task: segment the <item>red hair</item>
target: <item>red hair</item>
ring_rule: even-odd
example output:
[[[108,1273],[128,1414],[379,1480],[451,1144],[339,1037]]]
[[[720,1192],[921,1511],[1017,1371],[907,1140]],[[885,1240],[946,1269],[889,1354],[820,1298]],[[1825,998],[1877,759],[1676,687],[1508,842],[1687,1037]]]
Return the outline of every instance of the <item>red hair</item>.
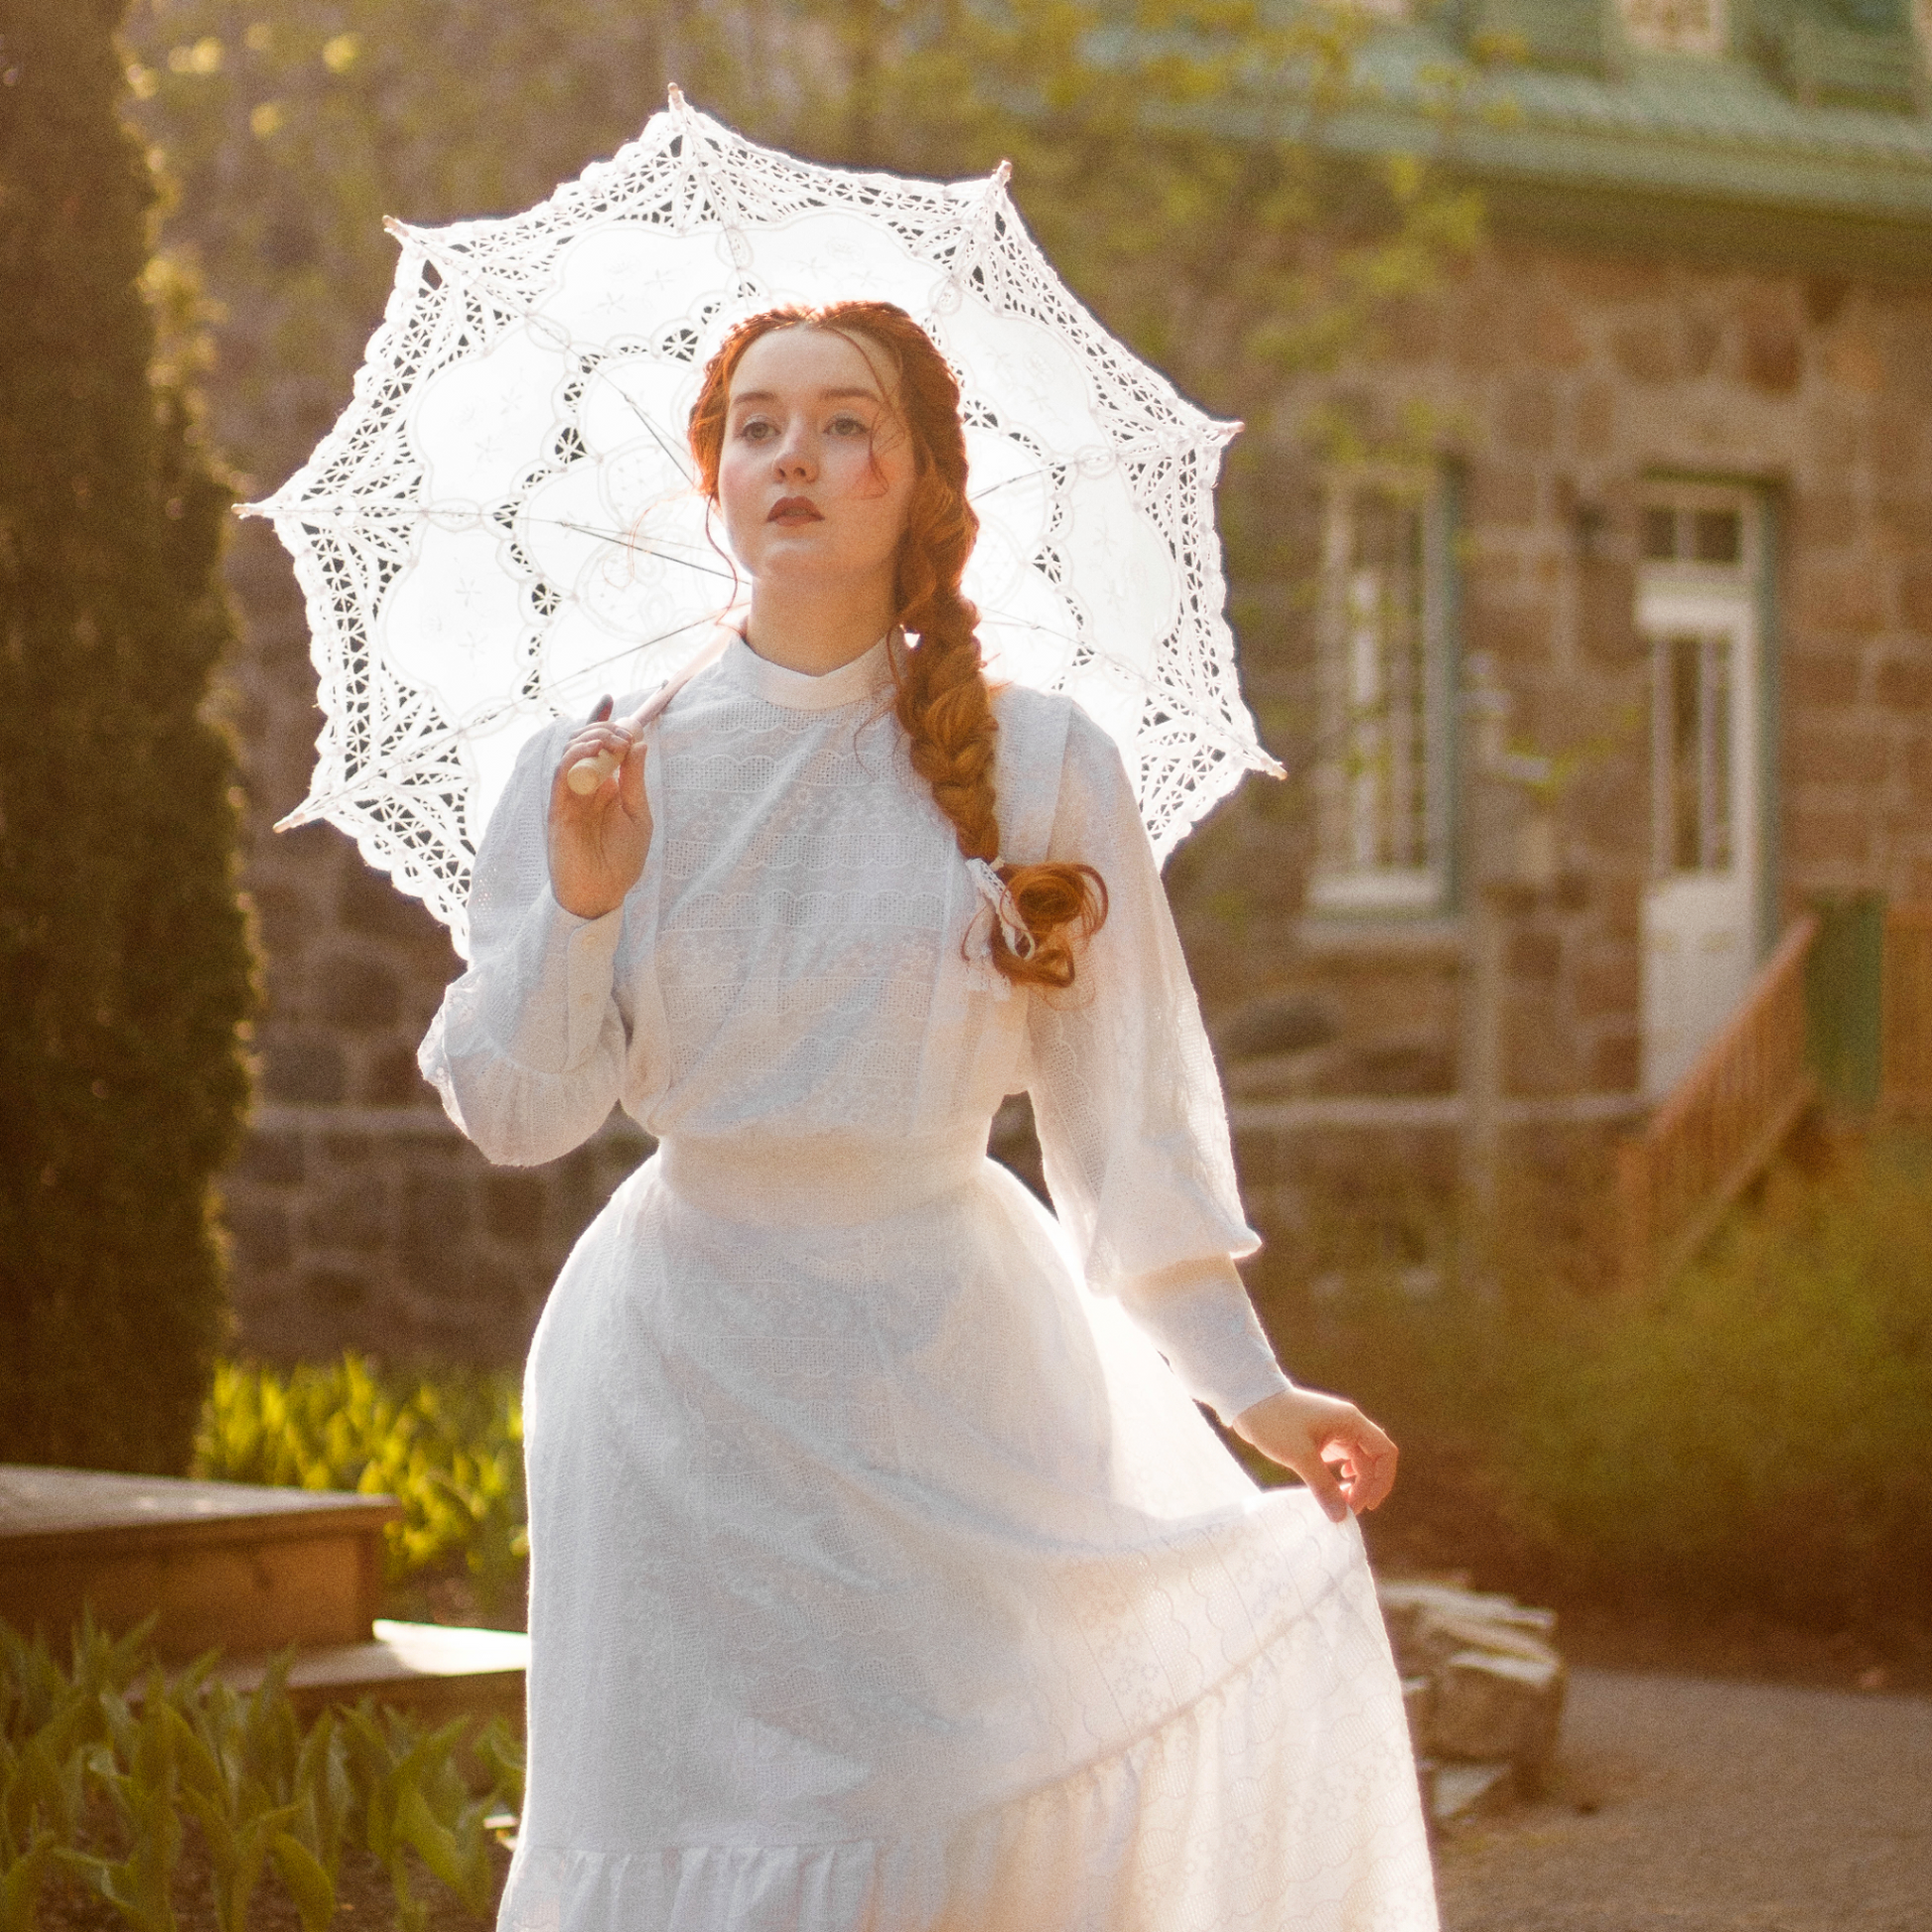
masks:
[[[1001,840],[993,775],[996,723],[976,632],[978,613],[960,587],[980,523],[966,496],[967,463],[957,380],[930,339],[902,309],[887,302],[850,301],[814,308],[784,306],[736,324],[708,364],[688,426],[705,495],[715,502],[732,379],[747,350],[763,336],[790,328],[813,328],[843,336],[864,353],[869,344],[891,359],[897,383],[888,398],[914,446],[915,479],[895,566],[895,621],[918,639],[916,650],[895,655],[896,712],[908,740],[911,762],[953,827],[963,857],[997,862]],[[1099,872],[1081,863],[998,866],[1035,945],[1023,959],[994,928],[994,963],[1010,982],[1061,989],[1073,984],[1077,948],[1106,919],[1107,892]]]

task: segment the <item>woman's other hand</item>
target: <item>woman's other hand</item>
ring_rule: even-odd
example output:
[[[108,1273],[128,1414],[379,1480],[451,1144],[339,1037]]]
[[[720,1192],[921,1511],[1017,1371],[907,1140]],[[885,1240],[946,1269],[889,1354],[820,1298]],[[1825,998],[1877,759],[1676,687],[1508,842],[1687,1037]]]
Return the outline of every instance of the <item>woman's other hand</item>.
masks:
[[[611,721],[613,701],[605,697],[565,747],[553,777],[547,825],[547,851],[552,891],[560,906],[577,916],[592,920],[618,908],[642,872],[653,832],[644,783],[645,747],[635,720]],[[568,782],[573,767],[604,753],[616,761],[614,771],[584,795]]]
[[[1326,1394],[1296,1388],[1275,1394],[1243,1411],[1232,1423],[1235,1433],[1269,1459],[1300,1476],[1333,1522],[1342,1522],[1349,1512],[1376,1508],[1393,1488],[1398,1456],[1397,1446],[1349,1402]]]

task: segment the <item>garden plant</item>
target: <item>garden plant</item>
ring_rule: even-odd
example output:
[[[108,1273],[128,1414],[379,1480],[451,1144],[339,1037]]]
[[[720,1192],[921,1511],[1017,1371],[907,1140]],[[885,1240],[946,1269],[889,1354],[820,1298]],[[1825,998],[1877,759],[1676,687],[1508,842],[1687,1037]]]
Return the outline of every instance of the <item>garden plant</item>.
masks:
[[[369,1856],[387,1872],[398,1932],[421,1932],[429,1909],[423,1886],[448,1891],[472,1917],[489,1909],[495,1879],[490,1851],[521,1805],[521,1748],[500,1718],[482,1728],[465,1717],[435,1728],[367,1702],[301,1722],[284,1686],[285,1658],[247,1695],[219,1679],[212,1655],[170,1675],[151,1655],[145,1627],[116,1639],[88,1624],[75,1632],[65,1668],[47,1645],[0,1624],[0,1932],[34,1932],[52,1890],[65,1880],[100,1901],[133,1932],[178,1932],[209,1924],[218,1932],[244,1932],[265,1878],[285,1889],[306,1932],[337,1923],[345,1853]]]

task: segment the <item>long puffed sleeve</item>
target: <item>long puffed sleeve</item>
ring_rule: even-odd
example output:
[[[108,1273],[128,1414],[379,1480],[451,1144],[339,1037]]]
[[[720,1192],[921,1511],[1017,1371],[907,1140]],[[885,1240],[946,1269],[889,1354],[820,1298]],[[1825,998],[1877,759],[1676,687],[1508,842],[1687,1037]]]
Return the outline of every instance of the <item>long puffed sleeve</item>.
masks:
[[[570,728],[565,724],[537,735],[523,750],[480,847],[470,895],[472,964],[449,989],[419,1050],[419,1065],[458,1127],[495,1164],[532,1166],[570,1152],[602,1126],[621,1090],[628,1035],[614,993],[614,962],[624,919],[621,909],[589,921],[559,906],[550,888],[545,835],[551,775]]]
[[[1109,916],[1079,958],[1077,984],[1066,993],[1035,996],[1029,1024],[1030,1083],[1049,1190],[1094,1286],[1103,1289],[1206,1257],[1247,1255],[1261,1245],[1242,1215],[1218,1075],[1152,849],[1117,750],[1101,729],[1076,710],[1069,725],[1048,858],[1089,863],[1108,887]]]
[[[1070,719],[1048,857],[1093,864],[1108,886],[1109,916],[1080,959],[1074,990],[1035,998],[1030,1021],[1030,1082],[1049,1191],[1095,1288],[1114,1295],[1165,1355],[1189,1393],[1228,1419],[1291,1384],[1278,1365],[1232,1262],[1260,1247],[1242,1214],[1218,1075],[1155,860],[1117,749],[1082,713]]]

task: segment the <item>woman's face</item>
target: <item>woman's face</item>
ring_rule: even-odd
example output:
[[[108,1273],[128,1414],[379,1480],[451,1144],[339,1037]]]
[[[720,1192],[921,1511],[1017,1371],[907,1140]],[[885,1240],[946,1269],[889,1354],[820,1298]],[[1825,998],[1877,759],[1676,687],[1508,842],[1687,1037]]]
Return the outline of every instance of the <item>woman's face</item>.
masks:
[[[759,583],[806,590],[815,579],[842,578],[848,591],[868,577],[880,579],[890,601],[895,563],[915,478],[914,448],[894,407],[890,364],[881,349],[868,355],[842,335],[801,325],[767,333],[747,349],[733,376],[718,475],[718,494],[731,547],[743,567]]]

